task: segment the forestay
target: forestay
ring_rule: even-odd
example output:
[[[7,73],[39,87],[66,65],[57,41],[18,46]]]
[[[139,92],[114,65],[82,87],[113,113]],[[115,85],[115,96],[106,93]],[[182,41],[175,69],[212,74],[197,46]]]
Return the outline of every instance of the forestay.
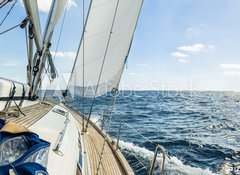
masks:
[[[92,0],[87,20],[85,27],[85,31],[82,38],[70,80],[69,86],[70,92],[76,95],[83,95],[86,97],[100,96],[110,91],[118,86],[130,48],[141,8],[142,6],[143,0]],[[83,65],[83,60],[84,62],[84,68]]]

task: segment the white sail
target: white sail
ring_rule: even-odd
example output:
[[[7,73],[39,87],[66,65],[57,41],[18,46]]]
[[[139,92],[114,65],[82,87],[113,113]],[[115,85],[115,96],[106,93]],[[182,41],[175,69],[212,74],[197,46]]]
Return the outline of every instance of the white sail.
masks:
[[[87,97],[98,96],[105,94],[118,86],[133,37],[140,11],[142,6],[143,0],[92,0],[92,2],[86,23],[84,36],[82,39],[70,80],[69,85],[70,92],[79,95],[83,95]],[[84,68],[83,65],[83,58],[84,60]]]
[[[23,0],[24,5],[27,13],[29,17],[31,22],[33,25],[33,32],[36,46],[38,50],[40,50],[42,49],[42,45],[43,41],[42,36],[40,22],[39,16],[38,9],[37,1],[35,0],[30,0],[32,1],[27,0]]]
[[[44,42],[48,42],[49,39],[51,39],[51,36],[54,29],[64,10],[67,0],[54,0],[50,10],[50,14],[49,16],[48,23],[46,25],[44,37]]]

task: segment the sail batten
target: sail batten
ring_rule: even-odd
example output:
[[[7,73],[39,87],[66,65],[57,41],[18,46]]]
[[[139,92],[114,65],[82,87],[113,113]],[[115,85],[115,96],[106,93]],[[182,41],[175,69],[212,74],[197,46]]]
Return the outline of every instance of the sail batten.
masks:
[[[128,56],[139,15],[142,6],[143,0],[92,0],[92,4],[89,13],[85,28],[84,41],[84,51],[83,49],[82,42],[77,55],[75,65],[70,79],[69,88],[71,93],[82,96],[83,93],[85,97],[101,96],[115,88],[118,88],[119,83],[124,67],[126,60]],[[84,65],[84,82],[83,79],[83,67]],[[83,58],[85,64],[83,65]],[[84,52],[84,59],[83,56],[83,50]]]

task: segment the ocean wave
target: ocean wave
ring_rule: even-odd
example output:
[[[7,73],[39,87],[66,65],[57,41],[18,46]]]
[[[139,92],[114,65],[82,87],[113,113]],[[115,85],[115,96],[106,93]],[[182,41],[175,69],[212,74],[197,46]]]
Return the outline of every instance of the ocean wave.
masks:
[[[113,138],[116,138],[118,134],[119,123],[122,119],[127,125],[123,123],[120,138],[127,143],[122,143],[123,153],[135,171],[136,175],[144,175],[149,173],[144,168],[140,170],[141,166],[137,161],[132,152],[149,167],[151,163],[151,159],[153,155],[154,147],[148,140],[151,140],[158,144],[163,145],[171,154],[171,160],[167,160],[165,171],[165,175],[185,175],[212,174],[216,172],[222,175],[239,175],[240,150],[239,146],[240,140],[239,109],[240,93],[226,92],[201,92],[191,91],[187,92],[149,91],[138,91],[133,94],[129,91],[122,91],[117,100],[112,115],[111,125],[107,134]],[[97,123],[98,127],[102,127],[102,120],[98,121],[101,116],[101,112],[107,108],[107,104],[112,99],[108,96],[97,97],[95,102],[92,120]],[[81,96],[74,101],[70,102],[74,108],[82,112]],[[90,109],[92,103],[92,99],[85,99],[85,114],[87,115]],[[109,119],[108,118],[107,113],[103,125],[105,130]],[[141,136],[146,137],[143,140]]]
[[[220,170],[220,175],[230,175],[228,174],[240,175],[240,162],[236,163],[232,163],[228,162],[229,163],[225,163],[221,165],[220,164],[221,172]]]
[[[172,156],[174,157],[167,158],[165,164],[165,170],[164,168],[165,174],[172,175],[216,175],[218,174],[214,173],[208,169],[203,169],[195,167],[190,166],[188,165],[184,165],[182,161],[177,158],[178,157]],[[151,160],[154,154],[155,153],[143,147],[140,147],[130,142],[126,142],[121,140],[120,139],[119,144],[121,148],[126,150],[137,155],[143,159]],[[159,160],[157,161],[161,161],[162,157],[161,155],[158,155],[157,159]]]

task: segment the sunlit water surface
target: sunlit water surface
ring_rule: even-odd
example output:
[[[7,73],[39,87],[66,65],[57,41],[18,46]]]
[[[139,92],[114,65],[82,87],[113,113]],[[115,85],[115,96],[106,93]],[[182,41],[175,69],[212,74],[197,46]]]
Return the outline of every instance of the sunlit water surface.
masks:
[[[111,138],[115,139],[118,137],[119,123],[122,123],[120,135],[120,146],[124,154],[137,175],[143,175],[147,174],[149,169],[155,148],[155,144],[159,144],[165,147],[170,157],[166,159],[164,175],[203,175],[207,174],[240,175],[240,93],[232,92],[203,92],[149,91],[139,91],[135,92],[125,91],[121,91],[117,99],[113,109],[112,115],[105,109],[111,109],[112,94],[101,97],[98,97],[94,103],[92,121],[98,121],[97,125],[104,128]],[[82,97],[78,97],[70,101],[69,105],[82,112]],[[90,108],[91,100],[86,98],[84,111],[87,114]],[[101,116],[104,110],[105,115],[104,119],[98,120]],[[161,155],[159,155],[157,160],[161,160]],[[108,122],[111,115],[111,123]],[[156,173],[159,167],[155,167]],[[107,132],[108,125],[110,126]]]

